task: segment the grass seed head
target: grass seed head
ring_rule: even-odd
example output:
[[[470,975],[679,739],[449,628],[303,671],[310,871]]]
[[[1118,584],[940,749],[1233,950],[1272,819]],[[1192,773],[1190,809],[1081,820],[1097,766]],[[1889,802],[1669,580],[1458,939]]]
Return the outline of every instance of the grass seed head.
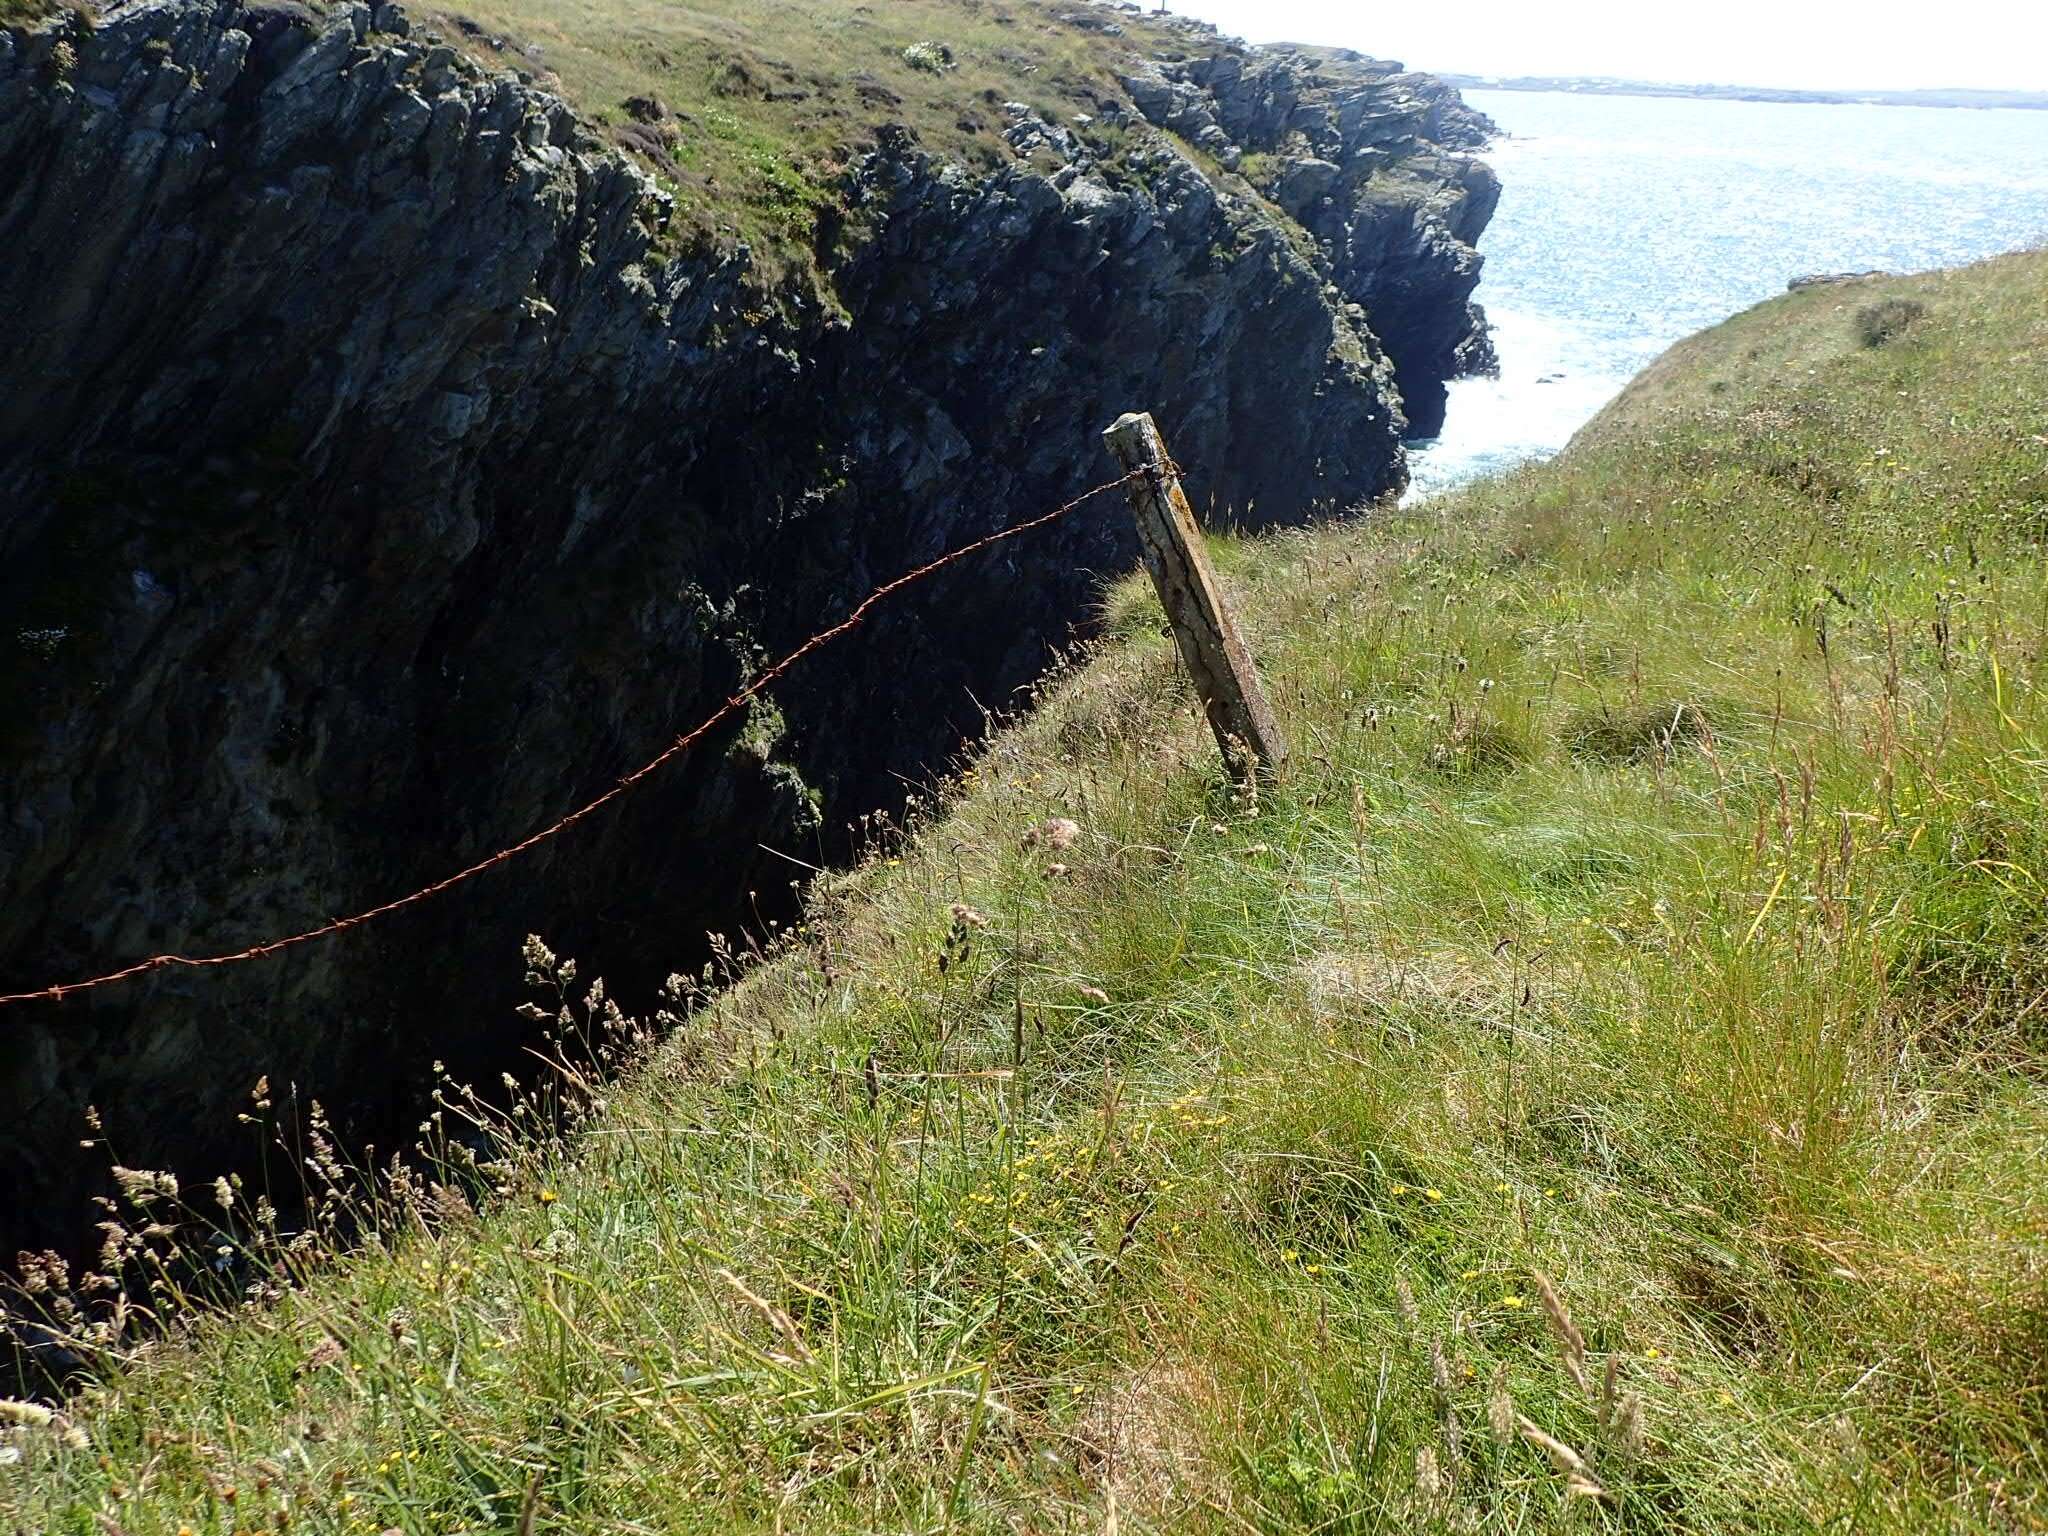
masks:
[[[1567,1373],[1582,1393],[1590,1389],[1585,1369],[1586,1350],[1584,1337],[1574,1324],[1550,1280],[1540,1272],[1534,1272],[1533,1278],[1544,1311],[1559,1345],[1561,1361]]]
[[[1515,1438],[1517,1415],[1508,1385],[1506,1363],[1496,1365],[1488,1401],[1488,1418],[1489,1426],[1496,1440],[1506,1444]]]

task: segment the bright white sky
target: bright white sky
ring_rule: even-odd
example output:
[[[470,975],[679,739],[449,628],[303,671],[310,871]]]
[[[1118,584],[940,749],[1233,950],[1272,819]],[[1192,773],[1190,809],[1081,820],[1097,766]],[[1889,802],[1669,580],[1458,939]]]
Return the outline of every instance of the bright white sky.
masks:
[[[1378,0],[1170,0],[1171,10],[1201,17],[1251,41],[1294,41],[1345,46],[1422,69],[1480,74],[1609,75],[1642,80],[1818,88],[1975,87],[2048,90],[2048,0]]]

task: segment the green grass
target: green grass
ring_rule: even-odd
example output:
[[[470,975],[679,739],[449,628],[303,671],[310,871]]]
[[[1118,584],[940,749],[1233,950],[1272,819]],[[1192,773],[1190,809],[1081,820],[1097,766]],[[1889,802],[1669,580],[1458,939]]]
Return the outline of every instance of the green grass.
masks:
[[[0,0],[0,27],[29,25],[56,13],[60,7],[59,0]]]
[[[1676,348],[1558,460],[1405,513],[1217,550],[1295,753],[1286,775],[1250,799],[1229,792],[1139,583],[1110,595],[1110,638],[924,811],[916,840],[822,890],[805,926],[665,1037],[562,1145],[461,1129],[459,1092],[428,1136],[482,1200],[353,1194],[377,1236],[346,1261],[314,1238],[280,1257],[237,1197],[237,1246],[277,1273],[280,1294],[116,1363],[63,1421],[19,1432],[0,1489],[13,1528],[66,1533],[386,1532],[987,1531],[2015,1531],[2048,1520],[2048,763],[2039,675],[2048,627],[2048,256],[1786,296]],[[1928,313],[1881,348],[1862,346],[1854,315],[1875,297],[1912,298]],[[554,1009],[559,968],[536,951],[537,994]]]
[[[1101,99],[1125,100],[1115,73],[1149,45],[1185,54],[1189,41],[1139,17],[1118,16],[1126,35],[1115,39],[1060,20],[1084,8],[1033,0],[503,0],[483,0],[422,17],[493,65],[537,68],[597,127],[609,132],[659,174],[679,199],[683,230],[749,238],[770,270],[800,262],[823,210],[835,206],[849,158],[872,146],[881,124],[902,126],[931,153],[989,170],[1012,162],[1004,103],[1020,99],[1059,125],[1098,112]],[[656,97],[672,116],[654,127],[672,142],[652,142],[625,110],[628,99]],[[948,68],[920,67],[913,50],[935,42],[952,55]]]

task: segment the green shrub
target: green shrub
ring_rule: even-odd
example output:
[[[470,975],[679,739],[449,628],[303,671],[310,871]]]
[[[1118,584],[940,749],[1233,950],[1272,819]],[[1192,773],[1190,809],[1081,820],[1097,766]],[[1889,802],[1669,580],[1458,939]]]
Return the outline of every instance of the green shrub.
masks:
[[[1860,344],[1867,348],[1883,346],[1896,339],[1927,314],[1926,306],[1914,300],[1892,298],[1863,308],[1856,313],[1854,324]]]

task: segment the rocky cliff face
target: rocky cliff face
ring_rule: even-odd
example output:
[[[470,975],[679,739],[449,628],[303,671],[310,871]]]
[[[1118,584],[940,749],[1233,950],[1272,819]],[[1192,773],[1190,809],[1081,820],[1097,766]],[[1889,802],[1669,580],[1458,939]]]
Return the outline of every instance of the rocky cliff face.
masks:
[[[1249,180],[1315,238],[1324,268],[1392,355],[1411,434],[1432,436],[1442,428],[1446,380],[1494,367],[1482,312],[1469,301],[1481,274],[1475,244],[1496,208],[1500,186],[1487,166],[1459,152],[1483,147],[1494,126],[1433,77],[1405,72],[1401,65],[1342,50],[1278,47],[1252,53],[1224,52],[1142,69],[1124,82],[1147,120],[1183,135]]]
[[[1131,69],[1129,98],[1082,125],[1003,107],[1013,162],[974,173],[889,132],[854,164],[820,285],[766,291],[745,249],[678,242],[657,185],[553,97],[414,31],[397,8],[151,0],[0,36],[0,925],[0,991],[86,974],[154,952],[233,948],[398,894],[506,843],[603,788],[884,577],[1108,477],[1096,434],[1122,408],[1157,410],[1197,495],[1271,521],[1359,503],[1401,485],[1403,417],[1484,346],[1469,296],[1492,180],[1463,155],[1484,126],[1439,88],[1347,56],[1220,49]],[[504,1043],[518,936],[539,929],[614,973],[660,974],[789,881],[764,844],[816,858],[842,826],[958,746],[1082,618],[1094,581],[1134,558],[1121,509],[1105,500],[1051,531],[916,589],[735,729],[589,825],[445,899],[326,944],[231,970],[165,973],[66,1001],[0,1010],[1,1239],[39,1238],[76,1221],[84,1186],[74,1149],[83,1106],[98,1103],[128,1160],[210,1161],[233,1144],[233,1110],[257,1073],[296,1083],[366,1131],[431,1056]],[[1206,160],[1214,126],[1226,159],[1265,155],[1248,182]]]

